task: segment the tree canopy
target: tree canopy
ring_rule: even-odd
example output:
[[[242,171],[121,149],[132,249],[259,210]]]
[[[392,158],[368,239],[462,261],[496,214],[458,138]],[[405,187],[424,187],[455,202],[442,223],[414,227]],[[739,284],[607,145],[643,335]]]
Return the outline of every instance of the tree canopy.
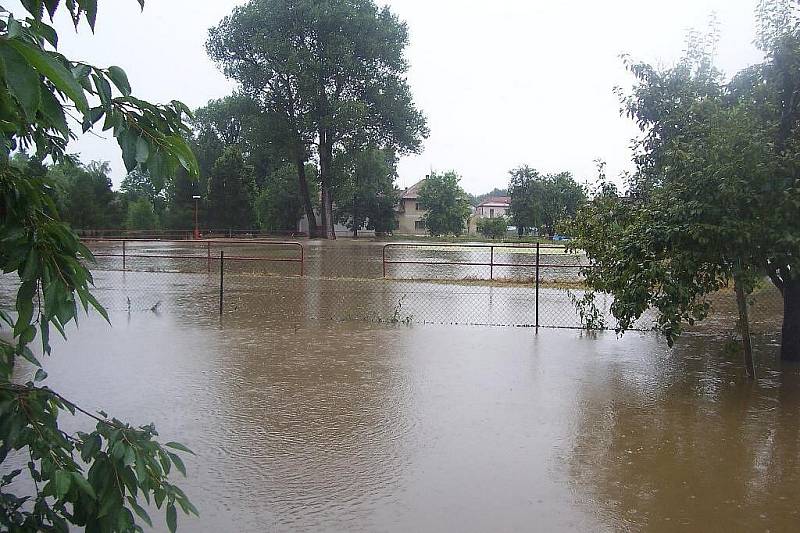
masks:
[[[523,166],[510,171],[509,193],[511,197],[510,214],[512,224],[516,226],[519,236],[522,236],[526,229],[535,228],[540,234],[553,235],[557,225],[573,218],[585,200],[586,194],[584,187],[577,183],[569,172],[542,175],[536,170],[528,166]]]
[[[312,225],[317,224],[305,178],[305,164],[313,154],[319,161],[322,199],[321,219],[324,237],[334,237],[333,195],[336,184],[332,158],[337,150],[357,150],[368,144],[393,149],[398,154],[419,149],[428,132],[423,115],[415,108],[405,76],[408,66],[403,54],[408,41],[406,26],[386,7],[379,8],[372,0],[335,1],[327,0],[252,0],[236,9],[209,32],[207,50],[226,75],[240,83],[243,92],[255,100],[283,136],[287,157],[297,165],[299,186],[308,218]]]
[[[463,233],[467,219],[470,215],[469,201],[467,195],[459,184],[460,178],[453,170],[442,173],[432,172],[425,180],[418,193],[418,200],[422,208],[427,211],[423,219],[428,232],[434,236],[446,235],[450,234],[458,236]]]
[[[748,292],[760,278],[769,277],[784,297],[784,317],[781,354],[784,359],[800,359],[800,179],[798,132],[800,81],[800,39],[797,15],[790,1],[762,2],[756,15],[760,30],[758,41],[766,56],[764,62],[739,72],[728,83],[713,63],[714,37],[691,33],[685,56],[674,67],[662,69],[623,58],[637,82],[629,93],[622,94],[625,111],[643,130],[636,149],[637,172],[631,177],[627,197],[601,194],[582,210],[576,222],[574,246],[585,250],[593,266],[585,272],[593,289],[614,294],[613,313],[618,320],[620,332],[629,328],[649,306],[659,310],[658,326],[671,343],[686,324],[705,318],[709,309],[707,296],[732,282]]]

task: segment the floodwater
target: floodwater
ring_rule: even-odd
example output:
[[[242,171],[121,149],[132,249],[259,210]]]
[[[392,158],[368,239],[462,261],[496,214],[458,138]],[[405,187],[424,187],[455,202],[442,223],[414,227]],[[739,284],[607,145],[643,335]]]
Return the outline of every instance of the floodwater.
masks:
[[[98,299],[111,310],[111,327],[95,315],[82,320],[66,341],[55,339],[53,356],[44,359],[49,385],[87,409],[100,409],[137,425],[155,422],[163,441],[186,442],[198,455],[186,459],[188,478],[176,479],[201,511],[201,519],[179,517],[183,531],[799,531],[800,525],[796,495],[800,480],[800,367],[779,364],[775,334],[757,335],[758,381],[749,383],[729,340],[730,320],[713,316],[713,327],[683,337],[673,349],[651,333],[613,334],[539,328],[469,326],[451,324],[532,324],[536,297],[530,285],[465,285],[382,279],[381,246],[372,243],[306,244],[306,276],[291,276],[296,263],[280,263],[287,276],[248,272],[250,266],[226,270],[224,312],[219,316],[217,263],[185,245],[133,243],[141,258],[128,257],[125,274],[109,268],[96,272]],[[561,291],[542,287],[540,320],[550,325],[574,324],[575,310]],[[252,256],[251,246],[236,244],[225,249],[226,256]],[[418,251],[412,260],[443,258],[443,252],[434,248]],[[3,281],[0,302],[12,302],[13,280]],[[64,417],[65,427],[87,429],[89,420]],[[775,314],[764,314],[765,322],[775,331]],[[19,366],[17,379],[24,381],[29,370]],[[465,252],[468,263],[484,252]]]
[[[45,361],[49,384],[87,409],[101,409],[138,425],[155,421],[163,441],[180,440],[198,454],[187,459],[188,479],[177,480],[201,511],[201,519],[179,518],[179,526],[186,531],[793,531],[800,529],[796,499],[800,478],[800,371],[777,363],[775,339],[758,337],[759,380],[749,384],[736,357],[724,352],[725,338],[686,336],[672,350],[652,334],[629,334],[620,340],[612,333],[589,335],[574,331],[516,328],[378,324],[276,320],[244,308],[228,310],[221,319],[188,305],[163,311],[113,312],[111,327],[97,317],[83,320]]]

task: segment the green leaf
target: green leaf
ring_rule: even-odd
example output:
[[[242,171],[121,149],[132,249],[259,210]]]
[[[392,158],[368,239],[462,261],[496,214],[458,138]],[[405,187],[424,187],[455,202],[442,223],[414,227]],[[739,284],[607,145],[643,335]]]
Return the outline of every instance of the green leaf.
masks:
[[[150,517],[146,511],[139,505],[133,497],[129,496],[128,495],[127,499],[130,505],[138,516],[147,523],[149,527],[153,527],[152,521]]]
[[[34,378],[34,382],[40,382],[46,379],[48,375],[46,371],[45,372],[42,368],[38,368],[36,372]]]
[[[136,156],[138,136],[128,128],[121,130],[117,137],[117,140],[122,152],[123,161],[127,171],[130,172],[136,168],[137,164]]]
[[[178,442],[171,442],[166,442],[165,446],[195,455],[193,451],[184,445]]]
[[[111,87],[107,80],[103,77],[93,73],[92,78],[94,82],[96,90],[100,98],[103,105],[109,105],[111,101],[112,96]]]
[[[138,163],[146,163],[149,156],[149,146],[147,142],[143,137],[139,137],[137,140],[135,158]]]
[[[73,472],[72,477],[73,481],[78,485],[81,490],[93,499],[97,499],[95,491],[87,479],[79,472]]]
[[[173,463],[180,472],[186,477],[186,471],[185,466],[181,458],[176,454],[169,452],[168,451],[168,455],[171,459]]]
[[[70,131],[62,105],[57,101],[55,96],[49,90],[40,91],[42,96],[40,110],[44,116],[52,125],[64,138],[68,138]]]
[[[166,511],[166,521],[169,529],[171,533],[175,533],[177,526],[177,512],[174,503],[168,503]]]
[[[4,42],[13,48],[26,59],[28,63],[42,75],[52,82],[54,86],[72,100],[81,113],[86,113],[88,109],[88,103],[82,88],[74,76],[56,57],[54,53],[44,51],[29,44],[16,40],[9,40]]]
[[[19,104],[29,121],[33,121],[41,100],[41,94],[39,76],[24,56],[13,47],[6,44],[13,41],[0,41],[0,58],[2,62],[9,91]]]
[[[110,66],[108,69],[108,76],[111,81],[124,96],[129,96],[131,93],[131,88],[126,74],[124,70],[117,66]]]
[[[53,481],[56,498],[61,499],[68,493],[71,485],[72,476],[70,472],[65,470],[56,470]]]

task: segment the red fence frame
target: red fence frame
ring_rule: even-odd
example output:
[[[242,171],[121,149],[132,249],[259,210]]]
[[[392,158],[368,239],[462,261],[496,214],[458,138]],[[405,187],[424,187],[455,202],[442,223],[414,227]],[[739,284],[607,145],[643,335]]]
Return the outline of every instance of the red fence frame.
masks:
[[[216,245],[220,248],[227,246],[242,246],[287,247],[298,248],[300,257],[290,258],[283,258],[230,255],[224,258],[229,261],[245,261],[284,262],[299,263],[299,276],[303,277],[305,273],[305,258],[304,247],[301,243],[289,241],[255,240],[240,241],[234,242],[210,239],[163,240],[159,239],[111,238],[85,238],[81,241],[85,243],[100,242],[122,243],[122,253],[100,253],[92,254],[96,257],[122,257],[122,270],[127,270],[127,258],[160,258],[183,259],[205,259],[207,263],[207,272],[211,273],[212,251],[212,246]],[[151,243],[185,245],[197,245],[205,249],[206,255],[165,254],[132,254],[127,252],[127,243]]]

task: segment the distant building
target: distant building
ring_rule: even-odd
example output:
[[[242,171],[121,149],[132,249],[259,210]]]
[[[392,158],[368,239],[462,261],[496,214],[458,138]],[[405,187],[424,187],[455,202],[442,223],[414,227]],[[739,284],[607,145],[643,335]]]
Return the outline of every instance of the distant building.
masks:
[[[398,234],[415,235],[421,235],[427,233],[423,218],[427,211],[421,208],[418,198],[419,191],[426,179],[422,179],[401,193],[399,203],[397,209],[397,227],[394,233]]]
[[[511,203],[511,198],[507,196],[502,196],[498,197],[492,197],[488,198],[479,204],[476,208],[475,214],[481,218],[494,218],[508,215]]]

